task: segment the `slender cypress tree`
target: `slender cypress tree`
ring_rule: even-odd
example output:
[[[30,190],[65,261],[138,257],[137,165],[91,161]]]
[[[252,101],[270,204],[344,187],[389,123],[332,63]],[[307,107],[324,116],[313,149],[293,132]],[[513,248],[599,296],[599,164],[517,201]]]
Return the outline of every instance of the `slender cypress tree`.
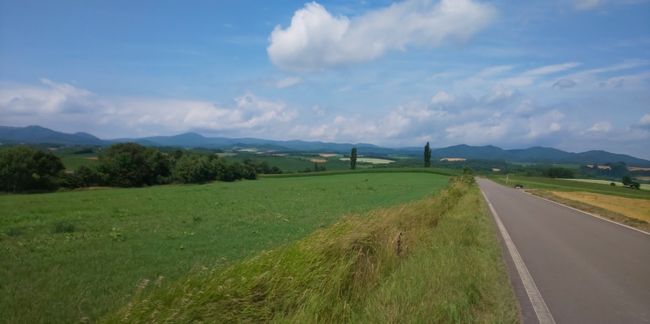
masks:
[[[351,149],[350,160],[350,166],[352,170],[356,169],[357,155],[357,149],[358,148],[354,147]]]
[[[431,152],[429,142],[427,142],[424,148],[424,167],[430,167],[431,165]]]

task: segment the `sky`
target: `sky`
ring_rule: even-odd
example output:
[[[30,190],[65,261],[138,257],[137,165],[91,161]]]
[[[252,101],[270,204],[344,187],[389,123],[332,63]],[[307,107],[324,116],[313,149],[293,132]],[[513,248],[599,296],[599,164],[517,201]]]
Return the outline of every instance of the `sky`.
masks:
[[[314,140],[354,143],[371,143],[391,147],[420,146],[429,141],[434,148],[462,144],[522,148],[544,145],[575,152],[598,149],[650,158],[650,0],[546,0],[542,1],[466,0],[345,1],[166,1],[0,0],[0,125],[13,126],[39,125],[63,132],[85,131],[105,139],[196,132],[208,136]]]

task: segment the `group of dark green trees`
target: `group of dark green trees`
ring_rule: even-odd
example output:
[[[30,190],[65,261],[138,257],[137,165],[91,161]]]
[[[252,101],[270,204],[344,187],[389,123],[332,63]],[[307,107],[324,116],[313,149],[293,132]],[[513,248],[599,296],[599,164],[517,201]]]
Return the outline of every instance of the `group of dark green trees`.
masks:
[[[633,181],[631,177],[626,175],[622,178],[622,182],[624,186],[635,189],[640,189],[640,183],[635,181]]]
[[[214,155],[203,154],[178,150],[166,153],[154,148],[149,148],[133,143],[123,143],[110,146],[102,153],[96,166],[82,166],[73,172],[65,172],[65,168],[59,157],[51,153],[24,146],[18,146],[0,150],[0,191],[12,192],[43,191],[54,190],[61,187],[73,188],[95,186],[137,187],[173,183],[202,183],[216,180],[231,181],[242,179],[256,179],[258,173],[280,173],[280,170],[265,163],[247,160],[242,163],[226,161]]]
[[[0,150],[0,190],[10,192],[20,192],[32,190],[51,190],[55,189],[61,185],[62,181],[63,172],[65,168],[60,159],[49,152],[45,152],[25,147],[16,147],[7,149]]]

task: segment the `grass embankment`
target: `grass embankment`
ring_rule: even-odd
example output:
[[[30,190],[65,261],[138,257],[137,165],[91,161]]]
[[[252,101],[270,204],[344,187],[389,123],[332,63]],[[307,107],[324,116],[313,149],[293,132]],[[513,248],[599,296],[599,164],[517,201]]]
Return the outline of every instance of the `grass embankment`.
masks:
[[[347,213],[358,213],[422,198],[446,186],[448,177],[431,174],[394,173],[374,173],[246,181],[231,183],[218,182],[204,185],[173,185],[134,189],[104,189],[30,195],[0,195],[0,322],[19,323],[72,323],[86,317],[92,320],[126,303],[141,279],[165,277],[164,281],[176,280],[195,268],[216,267],[215,263],[226,265],[250,255],[299,239],[319,228],[329,226]]]
[[[404,205],[373,211],[366,215],[350,216],[328,228],[320,230],[299,241],[258,255],[224,269],[207,270],[170,285],[139,294],[119,312],[107,318],[106,322],[292,322],[299,323],[322,322],[418,322],[465,323],[484,322],[505,323],[518,321],[517,309],[508,281],[494,229],[477,188],[466,181],[453,181],[448,189],[435,196]]]

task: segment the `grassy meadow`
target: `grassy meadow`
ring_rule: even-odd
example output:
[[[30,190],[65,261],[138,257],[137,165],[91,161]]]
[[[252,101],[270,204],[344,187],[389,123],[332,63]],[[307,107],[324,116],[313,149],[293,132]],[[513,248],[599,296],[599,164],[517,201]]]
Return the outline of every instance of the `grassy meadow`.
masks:
[[[347,174],[312,177],[282,177],[232,183],[217,182],[204,185],[171,185],[132,189],[102,189],[27,195],[0,195],[0,312],[3,321],[14,323],[27,323],[92,321],[126,304],[145,280],[151,280],[151,286],[177,280],[192,272],[200,272],[204,269],[221,269],[266,250],[289,244],[308,235],[318,229],[326,228],[348,214],[364,214],[371,210],[420,199],[429,196],[447,185],[449,177],[433,174],[392,172]]]
[[[519,321],[516,303],[509,284],[494,228],[478,189],[471,178],[455,179],[449,188],[434,196],[428,196],[418,201],[349,216],[329,227],[321,229],[298,241],[251,257],[224,268],[205,269],[172,283],[158,285],[154,282],[142,282],[141,289],[126,306],[102,320],[109,323],[132,322],[142,323],[159,322],[179,323],[196,322],[232,323],[237,322],[329,323],[342,322],[365,323],[515,323]]]
[[[62,162],[67,170],[75,170],[81,166],[92,166],[97,164],[98,154],[94,153],[72,154],[74,153],[64,153],[59,155]]]

